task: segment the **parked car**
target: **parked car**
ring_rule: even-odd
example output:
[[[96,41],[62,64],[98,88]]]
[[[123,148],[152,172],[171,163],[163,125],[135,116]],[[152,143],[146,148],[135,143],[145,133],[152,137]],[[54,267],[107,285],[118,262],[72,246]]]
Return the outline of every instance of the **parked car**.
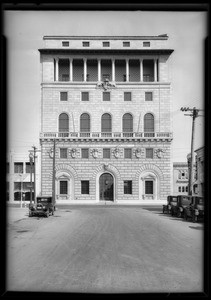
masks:
[[[35,215],[43,215],[47,217],[49,217],[50,213],[52,215],[54,215],[55,207],[55,203],[53,203],[53,201],[52,197],[48,197],[44,196],[45,197],[37,197],[37,202],[35,206],[35,204],[29,205],[29,217],[31,217]]]
[[[186,208],[189,204],[190,206],[192,196],[184,195],[178,195],[177,198],[177,203],[174,207],[173,205],[171,211],[172,216],[176,215],[178,217],[183,217],[185,206]]]
[[[171,213],[171,211],[172,206],[173,206],[177,204],[177,196],[173,196],[169,195],[168,197],[167,195],[167,205],[163,205],[163,213],[167,212],[165,213],[169,214]]]
[[[189,217],[190,218],[191,218],[193,222],[197,222],[199,218],[202,219],[204,218],[204,198],[202,197],[196,196],[192,196],[192,200],[190,204],[186,208],[185,206],[184,213],[184,217],[187,221]]]

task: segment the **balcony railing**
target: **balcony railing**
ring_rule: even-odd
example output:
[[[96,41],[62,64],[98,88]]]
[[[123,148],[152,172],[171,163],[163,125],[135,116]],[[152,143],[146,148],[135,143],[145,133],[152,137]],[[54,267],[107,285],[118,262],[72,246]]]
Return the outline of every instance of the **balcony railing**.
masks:
[[[169,138],[167,139],[172,138],[172,133],[170,132],[44,132],[40,133],[40,138],[69,138],[73,139],[73,138],[94,139],[99,139],[112,138],[116,139],[121,138],[126,139],[147,138],[164,139]]]

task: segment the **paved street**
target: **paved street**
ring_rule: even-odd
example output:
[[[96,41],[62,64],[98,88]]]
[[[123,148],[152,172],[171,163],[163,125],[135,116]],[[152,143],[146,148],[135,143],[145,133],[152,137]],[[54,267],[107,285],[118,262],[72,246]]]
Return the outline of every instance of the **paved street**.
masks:
[[[22,217],[15,220],[10,211],[18,208],[9,208],[8,221],[8,246],[7,291],[35,291],[66,292],[129,293],[154,292],[203,292],[203,224],[189,222],[162,214],[161,209],[153,207],[100,205],[59,207],[54,216],[48,218],[38,217],[28,218],[27,209],[23,209]]]

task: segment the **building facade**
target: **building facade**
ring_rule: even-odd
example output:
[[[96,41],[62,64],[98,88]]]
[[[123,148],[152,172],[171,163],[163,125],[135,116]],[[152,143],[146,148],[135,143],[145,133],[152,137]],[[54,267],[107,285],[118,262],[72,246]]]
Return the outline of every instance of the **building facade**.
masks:
[[[171,147],[172,137],[171,98],[171,82],[169,74],[169,61],[173,50],[168,48],[168,35],[136,37],[132,36],[120,37],[97,36],[93,37],[53,36],[44,36],[44,47],[40,49],[41,77],[41,123],[40,134],[41,156],[41,195],[52,195],[54,173],[53,170],[55,162],[55,192],[57,202],[97,202],[104,201],[145,203],[152,201],[166,200],[167,195],[172,193],[172,170]],[[55,143],[55,158],[54,155],[54,141]]]
[[[29,153],[16,153],[11,151],[7,154],[6,165],[6,189],[7,187],[6,194],[6,200],[9,202],[13,202],[18,203],[22,201],[30,201],[31,194],[31,190],[30,186],[32,186],[32,199],[34,199],[34,163],[30,164]],[[40,180],[40,156],[41,155],[37,154],[36,163],[36,195],[39,195],[41,191]],[[32,180],[32,185],[31,183]]]
[[[173,165],[173,195],[188,195],[189,176],[188,163],[182,162],[174,162]]]
[[[194,188],[195,194],[197,194],[199,196],[204,196],[204,151],[205,151],[204,147],[201,147],[195,150],[196,155],[195,159],[196,171],[196,180],[194,184],[195,190]]]

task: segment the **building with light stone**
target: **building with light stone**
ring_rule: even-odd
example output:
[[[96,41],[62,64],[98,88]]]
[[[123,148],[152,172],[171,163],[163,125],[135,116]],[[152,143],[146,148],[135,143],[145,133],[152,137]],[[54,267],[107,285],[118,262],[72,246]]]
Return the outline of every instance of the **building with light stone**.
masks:
[[[44,47],[40,49],[41,79],[41,123],[40,134],[41,156],[41,195],[52,195],[53,181],[53,150],[54,140],[56,145],[55,158],[55,191],[57,203],[89,203],[105,201],[112,201],[118,203],[145,203],[166,200],[167,196],[172,193],[172,176],[173,170],[171,150],[172,137],[171,94],[170,61],[173,50],[168,48],[168,35],[157,36],[43,36]]]

